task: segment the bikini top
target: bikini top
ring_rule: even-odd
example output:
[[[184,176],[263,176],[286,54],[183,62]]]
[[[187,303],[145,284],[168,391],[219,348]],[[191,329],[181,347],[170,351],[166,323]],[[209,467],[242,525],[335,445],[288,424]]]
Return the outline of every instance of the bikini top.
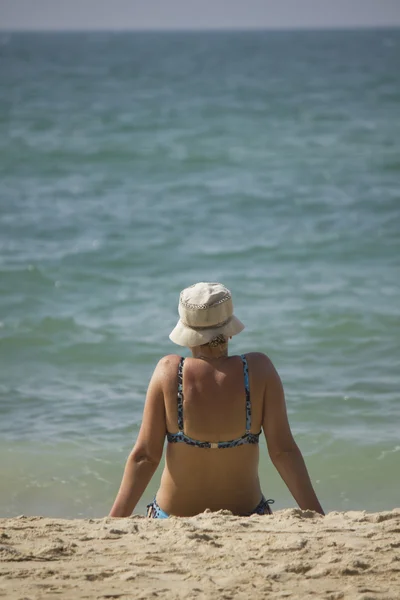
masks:
[[[183,410],[183,371],[184,357],[181,357],[178,369],[178,391],[177,395],[178,411],[178,424],[179,432],[175,433],[171,433],[167,432],[167,440],[171,443],[184,443],[201,448],[230,448],[246,444],[258,444],[261,431],[257,434],[251,433],[251,406],[249,382],[248,364],[245,355],[241,355],[241,359],[243,364],[245,392],[246,428],[245,434],[238,438],[229,441],[215,442],[201,441],[191,438],[184,433]]]

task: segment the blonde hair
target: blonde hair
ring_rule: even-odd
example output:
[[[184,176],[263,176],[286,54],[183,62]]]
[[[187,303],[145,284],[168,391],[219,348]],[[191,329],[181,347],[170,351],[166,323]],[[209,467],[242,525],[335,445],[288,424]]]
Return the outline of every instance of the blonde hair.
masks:
[[[221,334],[220,334],[212,338],[208,343],[201,345],[204,347],[208,347],[215,348],[219,346],[225,345],[228,341],[228,339],[225,335]]]

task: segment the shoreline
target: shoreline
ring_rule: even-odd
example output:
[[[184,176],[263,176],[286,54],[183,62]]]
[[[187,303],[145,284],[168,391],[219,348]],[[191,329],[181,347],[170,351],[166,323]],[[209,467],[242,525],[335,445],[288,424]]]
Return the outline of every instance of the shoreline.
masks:
[[[198,599],[221,598],[284,598],[337,600],[341,598],[359,600],[397,600],[400,596],[400,508],[389,511],[370,513],[364,511],[332,512],[323,517],[313,512],[290,509],[275,512],[272,516],[237,517],[226,511],[206,512],[194,517],[153,520],[137,515],[124,519],[113,518],[72,520],[24,516],[0,519],[0,596],[12,600],[38,600],[42,598],[122,598]]]

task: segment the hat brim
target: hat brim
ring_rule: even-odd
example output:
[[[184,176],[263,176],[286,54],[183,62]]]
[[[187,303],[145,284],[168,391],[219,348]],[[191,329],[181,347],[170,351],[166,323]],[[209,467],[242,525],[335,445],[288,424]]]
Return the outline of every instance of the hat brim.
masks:
[[[172,340],[171,341],[178,345],[188,347],[194,347],[209,343],[215,336],[222,334],[228,337],[234,336],[242,331],[245,326],[234,314],[227,323],[219,327],[213,327],[201,329],[193,329],[183,324],[180,319],[177,324],[168,337]]]

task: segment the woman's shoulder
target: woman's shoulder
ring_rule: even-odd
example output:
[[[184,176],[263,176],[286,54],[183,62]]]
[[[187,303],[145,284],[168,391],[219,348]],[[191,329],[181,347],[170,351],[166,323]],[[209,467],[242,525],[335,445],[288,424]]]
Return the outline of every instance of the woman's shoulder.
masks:
[[[245,353],[250,369],[254,371],[255,370],[261,374],[266,375],[272,370],[274,370],[274,366],[271,360],[265,353],[259,352],[248,352],[250,353]]]
[[[159,359],[159,360],[156,366],[156,371],[167,371],[173,369],[171,368],[176,368],[177,370],[180,360],[181,360],[181,356],[176,354],[168,354]]]
[[[179,360],[182,358],[181,355],[175,354],[169,354],[160,358],[158,364],[173,364],[177,362],[179,363]]]
[[[163,390],[167,389],[171,386],[176,384],[176,378],[177,378],[179,362],[181,358],[179,355],[171,354],[161,357],[155,368],[151,379],[151,383],[158,384]]]
[[[271,360],[265,353],[259,352],[247,352],[243,354],[248,360],[250,360],[255,363],[265,364],[271,362]]]

